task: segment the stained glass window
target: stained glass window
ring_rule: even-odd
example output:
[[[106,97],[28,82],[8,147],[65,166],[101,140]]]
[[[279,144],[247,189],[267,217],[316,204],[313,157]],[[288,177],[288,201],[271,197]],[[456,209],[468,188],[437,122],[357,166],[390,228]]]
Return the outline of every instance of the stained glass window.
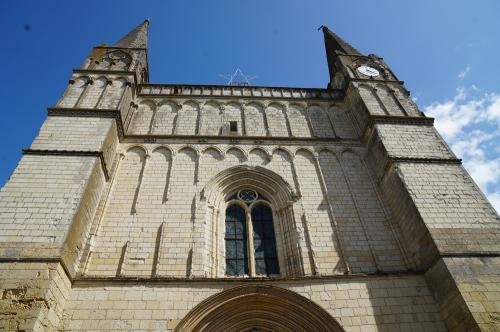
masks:
[[[251,212],[253,231],[253,241],[254,249],[256,274],[261,275],[279,274],[279,268],[276,250],[276,242],[273,223],[272,212],[270,208],[264,205],[256,205]]]
[[[225,224],[226,228],[225,233],[226,255],[226,274],[232,276],[243,275],[248,274],[247,232],[246,225],[245,212],[243,208],[237,205],[233,205],[226,209],[226,217]]]

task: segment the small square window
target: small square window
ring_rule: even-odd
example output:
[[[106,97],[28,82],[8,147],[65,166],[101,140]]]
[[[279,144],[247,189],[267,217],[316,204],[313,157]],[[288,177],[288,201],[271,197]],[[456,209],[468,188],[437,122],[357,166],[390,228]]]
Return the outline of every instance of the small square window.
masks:
[[[237,121],[230,121],[229,123],[230,131],[233,132],[237,132],[238,130]]]

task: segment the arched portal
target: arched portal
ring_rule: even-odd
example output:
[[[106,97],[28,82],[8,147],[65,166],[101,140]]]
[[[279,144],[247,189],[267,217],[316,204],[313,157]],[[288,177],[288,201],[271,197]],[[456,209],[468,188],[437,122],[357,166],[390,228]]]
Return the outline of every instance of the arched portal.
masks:
[[[251,332],[274,331],[291,332],[306,331],[311,332],[344,331],[340,324],[323,309],[313,302],[291,291],[273,286],[263,285],[246,285],[229,289],[213,296],[200,303],[188,313],[174,330],[178,332],[191,331],[195,332],[210,331],[240,332],[245,331]]]

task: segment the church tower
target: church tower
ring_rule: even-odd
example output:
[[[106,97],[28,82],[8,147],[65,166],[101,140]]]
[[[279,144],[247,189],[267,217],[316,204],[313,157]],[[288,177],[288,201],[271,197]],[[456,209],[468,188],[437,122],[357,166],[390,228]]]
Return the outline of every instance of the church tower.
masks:
[[[434,120],[421,113],[402,83],[378,55],[364,55],[327,28],[323,28],[330,80],[326,89],[228,85],[150,84],[148,61],[148,24],[147,19],[115,44],[96,46],[79,69],[74,70],[67,88],[55,106],[48,109],[48,118],[0,194],[0,329],[21,330],[312,331],[412,330],[429,331],[495,330],[499,328],[500,240],[500,218],[432,125]]]

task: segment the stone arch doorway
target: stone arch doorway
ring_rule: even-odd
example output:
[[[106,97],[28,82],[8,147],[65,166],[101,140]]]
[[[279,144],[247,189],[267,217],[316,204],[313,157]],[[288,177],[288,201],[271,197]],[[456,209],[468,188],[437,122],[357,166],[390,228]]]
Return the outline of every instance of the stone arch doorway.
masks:
[[[290,332],[306,331],[311,332],[344,331],[337,321],[323,309],[311,301],[291,291],[273,286],[261,285],[246,285],[229,289],[213,296],[200,303],[186,315],[176,328],[176,332],[192,331],[196,332],[213,331],[238,332],[242,331],[249,332],[277,331]]]

